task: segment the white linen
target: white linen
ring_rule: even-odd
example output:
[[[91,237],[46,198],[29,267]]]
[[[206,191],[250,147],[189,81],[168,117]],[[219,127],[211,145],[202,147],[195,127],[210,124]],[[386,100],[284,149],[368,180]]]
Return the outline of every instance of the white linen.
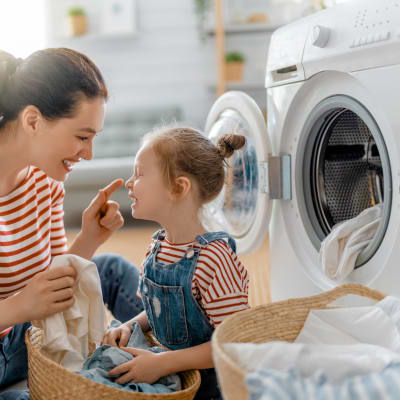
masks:
[[[334,226],[331,233],[322,241],[319,253],[319,261],[323,271],[329,278],[337,281],[341,281],[351,273],[354,269],[357,257],[369,244],[373,238],[379,226],[382,216],[383,202],[373,207],[366,209],[357,216],[349,220],[344,221]]]
[[[224,345],[225,350],[230,353],[241,368],[245,369],[247,373],[263,370],[274,370],[286,372],[294,367],[302,377],[310,377],[318,373],[325,374],[328,382],[338,383],[345,379],[361,374],[380,371],[393,362],[400,362],[400,355],[390,350],[378,346],[367,344],[343,345],[328,345],[279,342],[269,342],[260,344],[250,343],[228,343]]]
[[[72,254],[65,254],[54,258],[49,268],[70,265],[76,269],[77,275],[74,290],[74,304],[67,310],[50,316],[43,320],[33,321],[33,325],[45,330],[42,350],[52,360],[71,370],[76,370],[80,369],[89,352],[89,342],[99,345],[104,335],[107,323],[101,288],[101,284],[96,265],[92,262]]]
[[[353,307],[321,310],[311,310],[300,333],[294,343],[280,342],[271,342],[259,344],[249,343],[229,343],[224,345],[226,351],[230,352],[237,363],[248,372],[272,369],[285,372],[294,368],[299,372],[300,376],[309,377],[317,373],[324,373],[328,382],[336,383],[356,375],[379,372],[392,363],[400,363],[400,300],[394,297],[388,296],[374,306]]]

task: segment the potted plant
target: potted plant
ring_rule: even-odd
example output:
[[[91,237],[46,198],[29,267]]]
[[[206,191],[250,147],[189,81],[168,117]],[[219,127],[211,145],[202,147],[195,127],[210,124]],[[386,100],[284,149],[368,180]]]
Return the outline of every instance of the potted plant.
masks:
[[[244,63],[244,58],[243,54],[237,51],[226,53],[225,57],[226,75],[226,81],[229,82],[241,81],[243,77]]]
[[[200,37],[200,38],[204,43],[205,39],[205,26],[207,15],[211,7],[211,1],[209,0],[195,0],[194,6],[195,4],[195,6],[194,10],[197,18],[197,27]]]
[[[77,36],[85,34],[87,31],[87,17],[85,12],[83,8],[79,7],[73,7],[69,9],[68,9],[67,13],[68,17],[70,32],[71,36]]]

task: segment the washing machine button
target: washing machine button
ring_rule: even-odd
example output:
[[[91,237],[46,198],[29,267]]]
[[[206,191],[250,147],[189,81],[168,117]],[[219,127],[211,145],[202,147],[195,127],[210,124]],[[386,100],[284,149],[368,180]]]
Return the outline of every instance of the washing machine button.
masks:
[[[321,48],[325,47],[329,40],[330,34],[330,29],[326,27],[324,27],[320,25],[317,25],[313,27],[311,40],[313,45]]]

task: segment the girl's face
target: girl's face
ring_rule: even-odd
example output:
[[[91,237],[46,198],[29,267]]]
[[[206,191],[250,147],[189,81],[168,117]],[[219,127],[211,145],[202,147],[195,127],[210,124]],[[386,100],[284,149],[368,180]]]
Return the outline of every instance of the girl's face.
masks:
[[[29,144],[31,151],[31,163],[42,170],[49,176],[54,179],[60,181],[64,181],[72,170],[75,164],[82,158],[88,160],[92,159],[92,149],[94,137],[103,127],[105,108],[104,99],[100,97],[93,99],[86,99],[79,101],[75,115],[71,118],[63,118],[52,121],[41,119],[38,132]]]
[[[132,214],[133,218],[151,220],[162,223],[163,217],[167,211],[173,198],[171,192],[165,183],[160,166],[159,159],[150,145],[144,144],[140,149],[136,156],[134,164],[133,175],[126,181],[125,185],[129,192],[128,194],[132,201]]]

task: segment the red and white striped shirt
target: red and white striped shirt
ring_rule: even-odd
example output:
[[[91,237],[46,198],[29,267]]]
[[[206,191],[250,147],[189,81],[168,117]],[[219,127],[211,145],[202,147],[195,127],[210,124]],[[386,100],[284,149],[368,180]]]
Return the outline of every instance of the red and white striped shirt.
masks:
[[[22,183],[12,192],[6,196],[0,197],[0,299],[6,298],[20,291],[37,273],[47,269],[51,262],[51,258],[64,253],[68,247],[63,222],[63,208],[64,190],[63,183],[55,181],[47,176],[44,172],[35,167],[30,167],[28,174]],[[0,337],[4,336],[4,332],[0,332]]]
[[[249,308],[248,299],[248,283],[249,285],[248,273],[236,255],[225,240],[216,240],[202,247],[196,242],[180,244],[171,243],[165,238],[161,243],[159,251],[157,255],[157,261],[167,264],[175,263],[181,259],[185,253],[188,247],[201,249],[192,281],[192,291],[195,298],[206,313],[212,325],[215,326],[221,323],[227,316],[239,311]],[[146,253],[146,259],[150,252],[150,246]]]

